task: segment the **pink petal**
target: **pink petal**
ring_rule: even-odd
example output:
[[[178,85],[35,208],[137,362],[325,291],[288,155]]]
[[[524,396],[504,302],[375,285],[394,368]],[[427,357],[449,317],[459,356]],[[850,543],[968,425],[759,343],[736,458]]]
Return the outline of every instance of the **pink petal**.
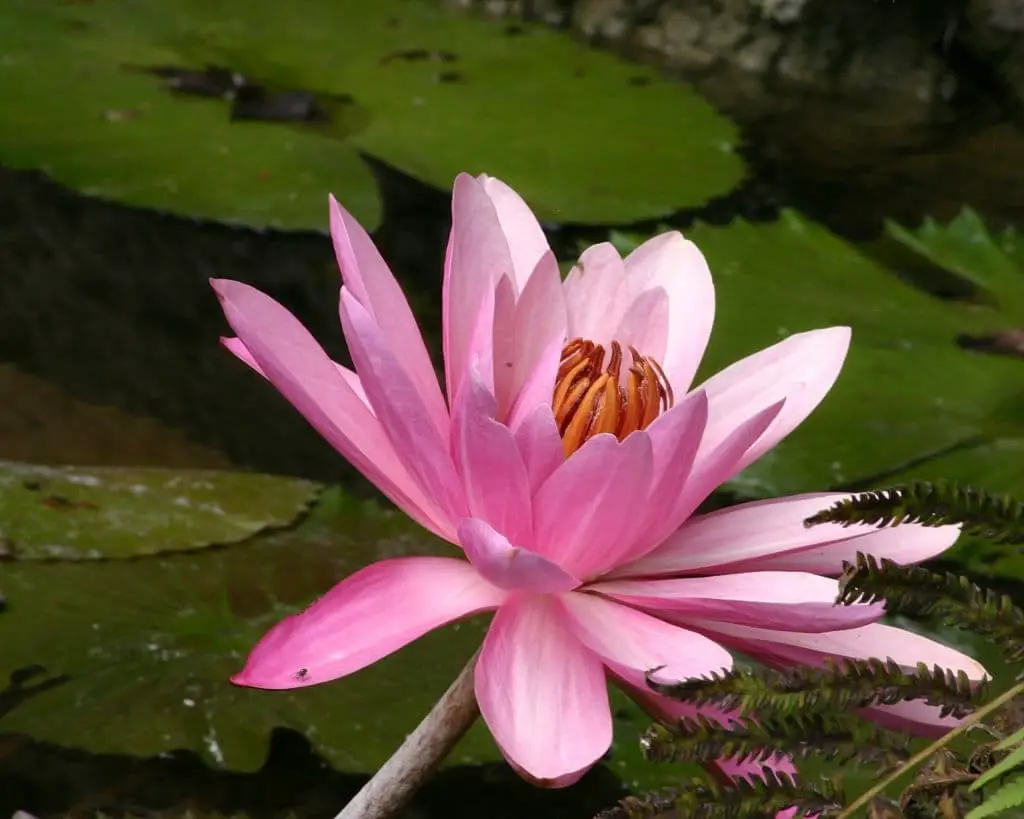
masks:
[[[670,306],[668,295],[660,286],[640,293],[625,311],[613,333],[613,337],[627,347],[631,346],[639,351],[642,355],[654,358],[659,364],[665,360],[668,341]],[[669,377],[669,383],[675,390],[675,382]],[[675,394],[679,395],[684,393],[685,388]]]
[[[213,280],[211,284],[220,300],[228,321],[261,373],[279,390],[321,435],[395,503],[424,527],[447,539],[454,539],[454,522],[424,491],[406,469],[381,425],[339,372],[338,368],[304,327],[289,311],[261,292],[247,285],[227,280]]]
[[[428,412],[416,388],[389,345],[387,338],[358,301],[343,286],[341,301],[342,326],[356,367],[377,417],[397,451],[401,453],[407,467],[425,490],[433,493],[437,503],[454,520],[467,516],[465,494],[450,455],[448,443],[431,423]]]
[[[781,774],[795,780],[798,774],[798,770],[789,756],[782,754],[776,754],[767,759],[755,760],[747,759],[739,762],[735,757],[723,758],[705,764],[704,767],[711,773],[727,783],[742,779],[748,780],[756,779],[763,780],[763,768],[768,767],[777,774]],[[797,809],[793,808],[776,814],[776,819],[793,815]]]
[[[625,258],[626,274],[632,293],[626,292],[620,297],[630,303],[641,292],[660,287],[667,293],[668,310],[666,351],[664,360],[659,361],[678,396],[689,388],[709,340],[715,313],[715,297],[713,284],[706,260],[696,246],[675,230],[649,239]]]
[[[815,634],[776,631],[708,621],[688,621],[690,625],[765,664],[777,668],[805,665],[820,666],[827,657],[839,657],[892,659],[904,668],[912,669],[920,662],[965,673],[969,679],[979,681],[989,676],[983,666],[963,653],[928,638],[906,630],[876,623],[853,629]],[[937,734],[957,721],[939,717],[938,708],[917,701],[890,706],[875,705],[861,710],[866,717],[896,727],[902,725],[911,730],[928,735]]]
[[[596,595],[576,592],[563,595],[559,598],[569,615],[573,632],[585,645],[611,665],[625,667],[644,673],[658,669],[654,676],[659,681],[672,682],[732,668],[732,655],[711,639]]]
[[[690,617],[785,631],[818,632],[852,628],[877,621],[884,613],[883,604],[844,606],[834,604],[838,591],[837,581],[811,574],[792,572],[754,572],[719,576],[652,580],[616,580],[594,584],[589,589],[628,605],[644,608],[659,616],[671,613],[672,622],[683,623]]]
[[[467,562],[443,557],[411,557],[380,561],[346,578],[308,608],[279,622],[254,647],[243,669],[231,679],[238,685],[268,689],[290,689],[326,682],[362,669],[443,624],[501,605],[508,595],[481,578]]]
[[[455,181],[452,204],[452,227],[447,250],[442,298],[443,340],[449,406],[453,405],[455,394],[460,387],[470,361],[470,346],[480,315],[487,315],[480,307],[486,293],[492,294],[502,276],[512,276],[514,268],[509,246],[495,205],[482,184],[468,174],[460,174]]]
[[[922,700],[912,700],[889,705],[875,705],[857,710],[863,717],[886,728],[906,732],[916,736],[938,738],[959,725],[963,719],[951,716],[941,716],[941,709]]]
[[[618,297],[619,290],[625,277],[625,266],[617,250],[609,243],[600,243],[587,248],[567,276],[564,283],[565,300],[567,312],[567,337],[588,339],[604,346],[609,343],[624,311],[629,305],[622,302]]]
[[[507,427],[495,420],[496,407],[494,398],[471,369],[456,399],[452,421],[452,452],[471,516],[481,518],[518,545],[529,546],[533,541],[532,491],[528,472],[513,434]]]
[[[681,402],[656,419],[645,431],[651,440],[654,459],[651,495],[646,506],[652,512],[646,516],[645,526],[634,548],[620,556],[620,563],[638,559],[661,542],[679,526],[690,510],[682,506],[677,502],[684,493],[707,420],[708,402],[703,392],[698,391],[690,394]]]
[[[514,406],[517,417],[530,410],[535,403],[551,403],[562,349],[565,345],[567,320],[561,277],[554,256],[550,253],[542,258],[522,293],[516,306],[511,392],[507,404],[499,403],[499,418],[510,418],[510,426],[514,425],[510,417]]]
[[[640,430],[619,443],[611,434],[604,433],[594,436],[560,465],[540,488],[534,499],[534,542],[536,551],[553,560],[574,576],[587,579],[615,565],[623,543],[632,543],[644,524],[643,515],[630,510],[643,510],[650,483],[653,458],[651,442],[647,434]]]
[[[690,519],[645,561],[629,568],[635,574],[662,574],[686,572],[729,572],[772,569],[834,574],[840,572],[842,559],[851,559],[858,550],[902,563],[918,562],[940,553],[955,540],[959,530],[955,526],[930,528],[909,524],[883,530],[867,525],[844,527],[835,523],[806,528],[805,519],[848,495],[841,493],[813,493],[742,504]]]
[[[553,787],[567,786],[578,780],[611,747],[612,723],[604,671],[600,660],[587,650],[568,630],[565,612],[554,597],[513,596],[498,612],[485,639],[475,673],[475,690],[481,713],[504,756],[518,770],[537,784]]]
[[[240,339],[233,337],[222,337],[220,340],[222,345],[261,376],[267,378],[265,374]],[[335,364],[338,372],[349,387],[363,403],[369,412],[373,413],[358,376],[355,372],[339,364]]]
[[[493,324],[492,343],[494,395],[497,402],[498,412],[497,417],[504,419],[513,400],[515,388],[514,380],[516,331],[515,323],[517,307],[515,285],[509,276],[503,276],[499,281],[494,294]],[[484,346],[478,342],[473,345],[478,348]],[[486,325],[480,331],[486,332]]]
[[[710,378],[701,386],[707,391],[710,403],[710,415],[708,427],[698,460],[707,452],[712,452],[743,422],[765,408],[785,400],[782,411],[768,429],[734,466],[734,475],[777,444],[802,422],[821,401],[835,382],[849,347],[850,329],[845,326],[794,334],[783,341],[737,362]]]
[[[512,188],[497,178],[481,175],[477,179],[492,202],[507,241],[512,260],[512,271],[517,293],[523,292],[542,257],[551,252],[543,230],[530,208]]]
[[[556,421],[550,405],[539,405],[523,417],[513,434],[527,470],[532,495],[536,495],[543,484],[565,459],[564,452]]]
[[[435,372],[420,330],[402,290],[368,234],[350,214],[331,195],[330,200],[330,228],[337,261],[345,285],[387,337],[392,348],[401,351],[401,362],[420,395],[432,421],[442,436],[448,435],[448,414]]]
[[[580,582],[549,560],[524,548],[512,545],[506,537],[493,529],[487,522],[476,518],[467,518],[460,522],[458,528],[459,540],[474,568],[492,584],[502,589],[546,593],[552,593],[569,590],[579,586]]]

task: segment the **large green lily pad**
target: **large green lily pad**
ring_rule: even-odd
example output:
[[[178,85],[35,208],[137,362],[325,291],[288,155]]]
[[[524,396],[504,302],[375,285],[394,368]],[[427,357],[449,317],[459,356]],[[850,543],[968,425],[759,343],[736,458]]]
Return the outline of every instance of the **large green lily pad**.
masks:
[[[400,515],[368,502],[354,501],[332,489],[297,528],[269,533],[234,547],[154,557],[136,561],[16,562],[3,567],[3,589],[8,608],[0,617],[0,681],[20,669],[41,665],[50,676],[69,675],[67,680],[30,697],[0,717],[0,732],[23,732],[35,738],[94,751],[149,756],[182,747],[198,751],[212,764],[253,771],[264,761],[270,730],[279,724],[301,730],[336,765],[345,770],[371,770],[383,762],[435,702],[482,640],[483,622],[468,621],[430,635],[368,669],[343,680],[290,692],[267,692],[235,687],[228,681],[260,636],[280,618],[301,608],[347,574],[375,560],[396,555],[445,552],[445,546]],[[498,758],[487,732],[475,730],[453,760]]]
[[[303,513],[323,487],[304,480],[249,473],[202,470],[96,467],[55,467],[0,461],[0,545],[5,556],[23,559],[74,559],[119,558],[198,548],[240,541],[263,529],[288,525]]]
[[[892,272],[833,235],[789,210],[776,223],[755,225],[740,221],[725,227],[698,225],[687,234],[706,254],[715,279],[718,306],[712,343],[702,369],[703,377],[794,332],[837,324],[853,326],[853,346],[837,384],[822,404],[800,428],[736,479],[735,488],[752,496],[770,496],[851,486],[886,485],[913,477],[967,482],[1024,497],[1024,471],[1021,467],[1024,444],[1024,361],[963,349],[956,341],[961,334],[976,335],[1005,327],[1007,318],[995,308],[938,299],[905,283]],[[993,565],[991,548],[982,555],[977,541],[964,538],[953,554],[974,570],[1013,575],[1021,569],[1005,548],[996,550],[1002,562]],[[630,237],[618,237],[628,247]]]
[[[9,166],[44,170],[60,182],[93,195],[182,214],[262,227],[324,229],[326,193],[333,190],[367,226],[375,226],[381,213],[372,176],[357,152],[366,152],[429,183],[446,189],[459,171],[486,172],[511,182],[546,216],[564,221],[607,223],[656,217],[727,191],[742,175],[734,127],[688,88],[543,27],[487,21],[443,10],[429,0],[300,0],[286,5],[272,0],[93,0],[87,4],[12,0],[0,7],[0,108],[5,124],[0,140],[0,161]],[[278,122],[231,119],[226,99],[170,92],[152,70],[185,69],[200,73],[210,66],[236,72],[265,95],[306,91],[321,120]]]

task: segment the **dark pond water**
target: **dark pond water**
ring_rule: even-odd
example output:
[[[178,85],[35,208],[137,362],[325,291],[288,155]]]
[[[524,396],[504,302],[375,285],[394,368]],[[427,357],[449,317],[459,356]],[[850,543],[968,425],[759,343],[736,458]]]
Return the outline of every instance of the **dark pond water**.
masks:
[[[250,281],[290,306],[337,358],[344,359],[336,313],[337,280],[330,244],[320,235],[266,235],[179,220],[84,199],[33,175],[0,171],[0,458],[51,463],[240,467],[343,483],[361,494],[373,492],[281,399],[219,348],[215,338],[225,328],[206,279],[218,275]],[[867,241],[877,236],[884,216],[915,225],[925,215],[949,218],[968,202],[996,224],[1024,224],[1024,139],[1016,125],[987,114],[907,127],[895,102],[780,97],[777,106],[731,113],[746,124],[752,174],[736,191],[676,220],[772,219],[780,205],[795,205],[849,238]],[[302,736],[283,730],[276,733],[265,767],[255,775],[213,771],[187,752],[149,759],[94,755],[0,733],[0,818],[21,807],[45,816],[109,814],[176,815],[186,812],[260,817],[332,815],[363,778],[338,772],[319,759]],[[535,791],[497,765],[446,770],[424,791],[409,816],[585,817],[616,800],[622,785],[609,768],[598,768],[577,787],[558,793]],[[437,350],[439,273],[447,231],[448,196],[375,163],[387,210],[377,241],[414,299],[414,307]],[[561,226],[551,239],[565,253],[595,232]],[[0,716],[18,703],[0,691]]]

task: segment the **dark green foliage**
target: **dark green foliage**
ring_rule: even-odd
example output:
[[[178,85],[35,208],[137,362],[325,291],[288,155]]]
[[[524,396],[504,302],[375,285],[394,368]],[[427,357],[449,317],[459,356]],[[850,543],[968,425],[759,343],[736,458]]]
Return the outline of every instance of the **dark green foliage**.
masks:
[[[796,817],[816,813],[823,819],[834,816],[841,810],[844,800],[842,787],[827,779],[816,786],[805,783],[798,784],[785,775],[778,775],[769,768],[763,768],[762,778],[741,779],[729,785],[723,785],[712,779],[693,779],[682,787],[667,789],[640,797],[626,797],[617,806],[599,814],[595,819],[654,819],[663,815],[685,817],[689,819],[735,819],[770,816],[788,807],[799,805]]]
[[[657,692],[677,699],[700,704],[714,704],[727,710],[738,709],[763,716],[767,714],[805,714],[810,711],[845,710],[875,704],[891,704],[906,700],[920,699],[941,707],[944,713],[964,716],[978,698],[978,691],[962,673],[958,675],[937,667],[931,669],[920,663],[914,671],[905,670],[892,660],[868,659],[844,659],[840,661],[827,661],[823,667],[800,667],[780,670],[758,669],[747,671],[732,670],[673,684],[648,683]]]
[[[941,483],[914,482],[908,485],[864,492],[836,502],[833,506],[808,518],[804,525],[811,526],[832,522],[847,526],[857,524],[875,524],[879,526],[895,526],[904,523],[916,523],[923,526],[962,525],[965,533],[977,535],[998,543],[1024,544],[1024,504],[1008,496],[989,493],[970,487],[963,487]]]
[[[938,573],[919,567],[904,567],[884,559],[880,561],[871,556],[858,553],[854,564],[846,563],[840,579],[840,591],[837,603],[848,604],[885,600],[887,611],[914,617],[936,617],[946,624],[989,636],[1001,646],[1010,662],[1024,661],[1024,610],[1015,605],[1009,596],[982,589],[967,578],[950,573]]]

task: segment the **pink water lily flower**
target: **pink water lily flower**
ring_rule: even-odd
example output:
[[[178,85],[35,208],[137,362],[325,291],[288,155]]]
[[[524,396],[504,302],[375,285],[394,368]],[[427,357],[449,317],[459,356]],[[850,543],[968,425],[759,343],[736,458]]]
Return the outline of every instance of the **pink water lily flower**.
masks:
[[[658,680],[679,680],[730,668],[733,648],[777,666],[823,662],[825,657],[891,657],[904,664],[937,663],[979,678],[985,673],[972,659],[922,637],[880,624],[880,605],[834,606],[837,570],[859,550],[907,564],[946,550],[958,535],[957,527],[805,528],[802,520],[838,497],[827,493],[751,503],[695,518],[692,513],[710,492],[777,444],[811,412],[834,383],[847,351],[851,331],[843,326],[792,335],[691,387],[713,325],[714,292],[707,264],[697,248],[676,231],[651,238],[623,259],[609,243],[590,247],[564,281],[537,220],[515,191],[495,178],[460,175],[455,184],[443,286],[444,394],[407,300],[367,233],[332,199],[331,231],[342,278],[340,320],[356,370],[334,363],[292,314],[258,290],[234,281],[213,282],[235,336],[225,345],[275,386],[338,451],[422,526],[461,548],[466,559],[424,556],[382,560],[346,578],[308,609],[279,623],[256,646],[234,682],[270,690],[319,684],[358,671],[439,626],[486,610],[496,610],[475,669],[475,691],[483,717],[507,761],[532,781],[556,787],[575,781],[608,750],[613,735],[606,680],[610,678],[656,714],[695,713],[695,708],[651,693],[643,675],[656,667]],[[926,731],[942,730],[936,708],[910,703],[869,709],[877,718]],[[725,759],[718,770],[733,777],[748,770]]]

